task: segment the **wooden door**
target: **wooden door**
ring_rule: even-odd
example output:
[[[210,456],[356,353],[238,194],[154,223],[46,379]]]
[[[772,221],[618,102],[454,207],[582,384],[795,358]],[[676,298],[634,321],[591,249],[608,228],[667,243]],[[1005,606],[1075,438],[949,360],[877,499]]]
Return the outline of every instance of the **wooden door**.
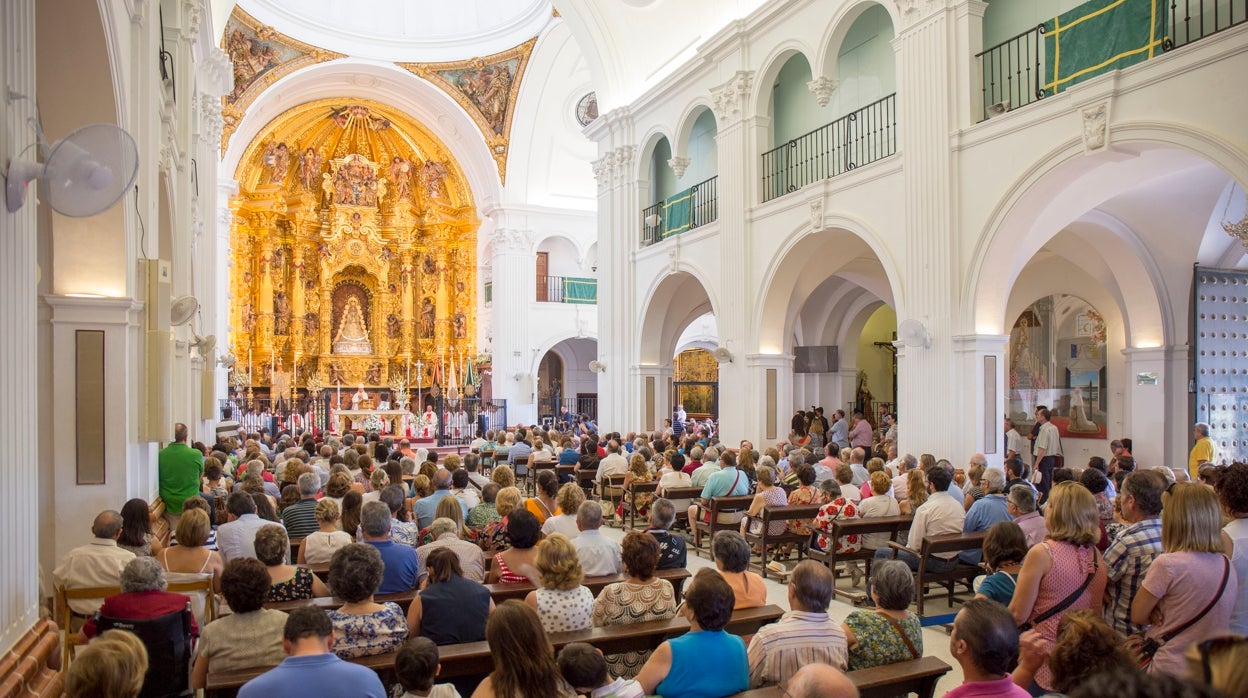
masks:
[[[548,300],[548,252],[538,252],[536,260],[536,300],[539,302],[544,302]]]

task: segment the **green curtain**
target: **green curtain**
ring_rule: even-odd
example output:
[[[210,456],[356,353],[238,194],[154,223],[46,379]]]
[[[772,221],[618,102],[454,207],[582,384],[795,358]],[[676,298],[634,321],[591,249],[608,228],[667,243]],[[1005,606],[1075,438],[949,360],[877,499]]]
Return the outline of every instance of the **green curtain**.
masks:
[[[564,277],[563,299],[564,303],[579,304],[597,304],[597,280],[593,278]]]
[[[692,187],[671,196],[664,200],[662,217],[663,221],[662,238],[666,238],[686,231],[691,227],[691,218],[693,198]]]
[[[492,302],[492,282],[486,282],[484,286],[484,302],[488,303]]]
[[[1146,60],[1161,52],[1169,11],[1164,0],[1091,0],[1044,23],[1047,76],[1045,94],[1052,95],[1084,80]]]

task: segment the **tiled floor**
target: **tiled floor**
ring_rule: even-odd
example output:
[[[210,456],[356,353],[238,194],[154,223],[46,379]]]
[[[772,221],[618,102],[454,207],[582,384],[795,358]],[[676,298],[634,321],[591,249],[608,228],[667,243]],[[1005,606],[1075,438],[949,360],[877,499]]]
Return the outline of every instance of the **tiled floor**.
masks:
[[[951,655],[949,648],[949,635],[942,627],[925,627],[923,633],[923,655],[939,657],[954,669],[944,677],[937,687],[936,696],[940,696],[962,682],[961,669]],[[768,602],[785,609],[789,608],[787,593],[787,586],[768,578],[766,582],[768,589]],[[705,553],[697,554],[690,541],[687,568],[695,574],[700,568],[714,566]],[[927,602],[925,610],[930,615],[953,612],[947,605],[943,597],[934,594]],[[838,598],[833,601],[828,611],[835,620],[842,620],[853,610],[853,606]],[[624,532],[618,528],[604,528],[604,533],[618,540],[622,539]],[[847,575],[840,578],[839,588],[850,589],[851,581]],[[796,561],[790,560],[787,564],[791,567]]]

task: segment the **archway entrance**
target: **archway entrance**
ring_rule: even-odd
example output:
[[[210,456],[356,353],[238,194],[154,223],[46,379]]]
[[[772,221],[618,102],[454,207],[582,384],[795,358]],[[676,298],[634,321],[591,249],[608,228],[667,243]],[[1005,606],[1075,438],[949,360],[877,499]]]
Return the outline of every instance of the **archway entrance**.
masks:
[[[542,356],[538,366],[537,402],[539,423],[560,425],[582,417],[598,420],[597,387],[597,376],[589,369],[589,364],[597,356],[597,341],[590,338],[568,338],[556,344]]]
[[[691,348],[680,352],[675,358],[673,387],[674,391],[673,403],[679,407],[683,407],[689,419],[707,419],[718,420],[719,410],[718,374],[719,366],[714,356],[704,348]]]

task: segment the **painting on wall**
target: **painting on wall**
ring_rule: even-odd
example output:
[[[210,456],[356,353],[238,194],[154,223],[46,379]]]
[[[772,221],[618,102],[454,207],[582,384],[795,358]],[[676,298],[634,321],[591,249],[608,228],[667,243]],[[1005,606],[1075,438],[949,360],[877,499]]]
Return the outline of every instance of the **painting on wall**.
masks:
[[[1068,294],[1058,294],[1039,299],[1021,313],[1011,329],[1008,353],[1008,389],[1007,400],[1009,415],[1021,433],[1028,433],[1033,425],[1036,407],[1043,405],[1050,409],[1053,422],[1063,438],[1106,439],[1107,413],[1106,325],[1102,315],[1083,299]]]

